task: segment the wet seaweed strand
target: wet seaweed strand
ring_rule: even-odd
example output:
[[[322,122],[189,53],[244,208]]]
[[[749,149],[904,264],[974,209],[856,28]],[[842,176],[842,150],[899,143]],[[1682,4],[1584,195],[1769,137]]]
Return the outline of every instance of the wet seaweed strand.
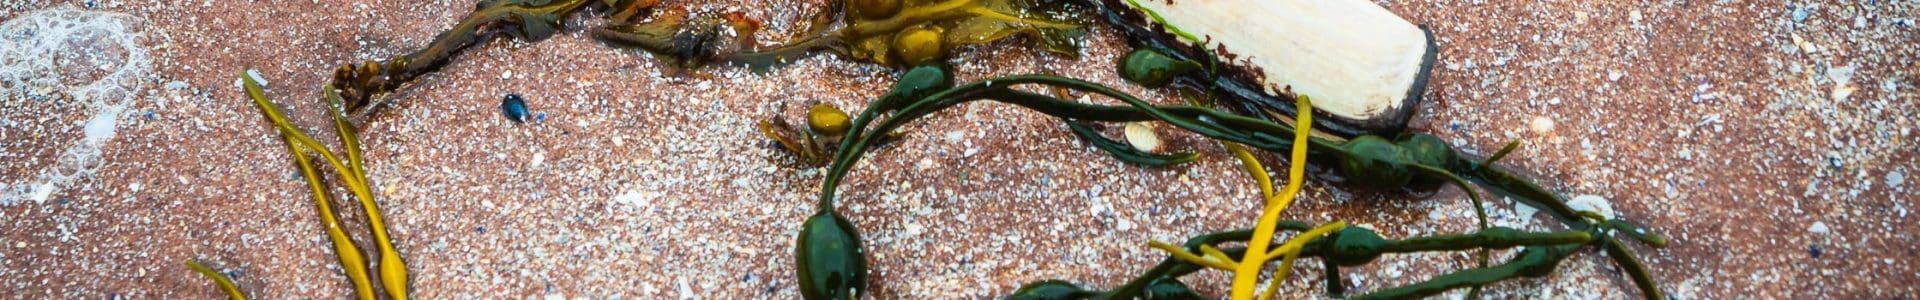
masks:
[[[190,269],[215,282],[217,287],[232,300],[245,300],[249,298],[230,278],[197,260],[188,259],[185,263]]]
[[[339,96],[331,90],[324,90],[324,96],[329,105],[329,112],[348,159],[343,160],[317,141],[292,125],[281,112],[267,98],[262,87],[250,76],[243,74],[241,78],[245,91],[263,115],[281,135],[313,193],[324,226],[327,230],[343,269],[355,287],[359,299],[375,299],[374,285],[369,273],[378,274],[378,288],[390,299],[407,299],[409,295],[409,276],[404,260],[393,243],[371,189],[371,180],[367,177],[356,131],[346,119]],[[370,267],[358,248],[344,232],[332,211],[325,181],[311,161],[309,155],[316,155],[332,166],[349,191],[358,200],[367,216],[369,229],[377,250],[377,263]]]
[[[1320,151],[1317,161],[1333,161],[1338,169],[1365,185],[1377,188],[1398,188],[1409,184],[1443,179],[1462,188],[1478,208],[1483,207],[1476,193],[1466,181],[1471,181],[1494,192],[1510,196],[1540,207],[1544,207],[1561,221],[1574,229],[1585,229],[1592,223],[1628,234],[1654,247],[1664,247],[1665,239],[1657,235],[1644,233],[1628,222],[1575,211],[1560,196],[1494,165],[1498,160],[1518,147],[1517,141],[1507,145],[1492,156],[1476,161],[1456,152],[1435,136],[1417,133],[1401,135],[1397,141],[1389,142],[1384,138],[1368,134],[1341,141],[1318,138],[1311,141],[1313,149]],[[1144,85],[1163,85],[1167,78],[1198,71],[1192,62],[1165,54],[1151,48],[1136,49],[1120,67],[1123,77]],[[1644,265],[1629,255],[1614,255],[1615,262],[1628,272],[1647,298],[1660,299],[1662,294]],[[1270,126],[1241,119],[1229,119],[1239,125],[1264,131],[1290,133],[1291,128],[1279,130],[1283,125]],[[1274,135],[1255,135],[1269,143],[1254,143],[1256,147],[1271,151],[1283,151]],[[1630,254],[1628,249],[1616,242],[1608,242],[1603,244],[1611,253]],[[1486,225],[1485,213],[1477,208],[1476,213],[1484,229]],[[1482,251],[1479,261],[1483,267],[1487,264],[1488,256]]]
[[[390,91],[427,73],[435,71],[446,64],[458,53],[474,45],[485,42],[494,34],[502,31],[527,42],[536,42],[551,36],[557,32],[560,20],[569,14],[585,7],[592,0],[488,0],[477,3],[475,11],[464,17],[450,29],[439,34],[428,46],[417,51],[378,62],[369,61],[341,66],[335,70],[331,87],[339,90],[348,110],[358,112],[370,108],[372,97]]]
[[[879,115],[875,109],[866,110],[857,118],[840,148],[823,184],[818,209],[829,213],[833,207],[834,192],[847,167],[861,156],[865,148],[874,138],[864,132],[890,132],[910,120],[929,114],[933,111],[967,101],[985,99],[1011,103],[1063,118],[1098,121],[1140,121],[1157,119],[1208,137],[1253,145],[1263,149],[1286,147],[1294,142],[1275,139],[1277,133],[1292,133],[1291,128],[1257,119],[1190,106],[1153,106],[1130,96],[1096,84],[1049,76],[1011,76],[991,79],[943,91],[912,103],[870,129],[866,125]],[[1097,105],[1068,102],[1047,96],[1012,90],[1006,87],[1019,84],[1063,85],[1078,90],[1100,94],[1126,102],[1131,107]],[[1310,140],[1308,147],[1322,149],[1323,155],[1334,154],[1358,155],[1344,152],[1348,147],[1325,140]],[[1608,247],[1617,243],[1607,239],[1607,235],[1601,234],[1599,243]],[[1472,162],[1464,164],[1478,169],[1494,169],[1480,165],[1485,162]],[[1430,166],[1422,166],[1425,172],[1447,172]],[[1463,285],[1477,285],[1480,280],[1472,280]],[[1602,224],[1626,224],[1610,220]],[[1636,282],[1652,282],[1636,277]],[[1467,276],[1473,278],[1487,278],[1483,276]],[[1257,127],[1264,130],[1248,130]]]

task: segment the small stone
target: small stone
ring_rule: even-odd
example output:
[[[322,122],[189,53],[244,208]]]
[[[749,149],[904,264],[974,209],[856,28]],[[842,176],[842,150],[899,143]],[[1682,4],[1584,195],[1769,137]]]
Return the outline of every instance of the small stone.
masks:
[[[501,110],[504,116],[515,123],[525,123],[528,119],[528,109],[523,97],[517,94],[508,94],[502,98]]]
[[[1159,150],[1162,144],[1160,140],[1150,124],[1143,122],[1133,122],[1126,125],[1124,134],[1129,144],[1142,151],[1149,152],[1155,152]]]
[[[1815,244],[1809,244],[1809,254],[1814,258],[1820,258],[1823,253],[1822,249],[1819,245]]]
[[[1842,84],[1835,84],[1830,93],[1830,98],[1834,101],[1847,101],[1851,94],[1853,94],[1857,89],[1851,84],[1840,83]]]
[[[924,232],[924,226],[920,225],[916,223],[909,223],[904,226],[906,236],[916,236]]]
[[[1615,216],[1610,203],[1606,198],[1596,195],[1587,194],[1574,197],[1566,204],[1571,208],[1577,211],[1589,211],[1594,212],[1606,217],[1611,218]]]
[[[1523,203],[1518,203],[1512,207],[1514,207],[1514,212],[1519,220],[1519,224],[1531,224],[1534,217],[1539,210],[1539,209],[1529,204]]]
[[[1801,48],[1803,52],[1809,53],[1813,53],[1818,52],[1818,48],[1812,43],[1806,41],[1796,34],[1790,34],[1791,41]]]
[[[1905,175],[1903,171],[1899,171],[1895,170],[1888,173],[1885,178],[1886,183],[1889,187],[1897,189],[1903,188],[1904,180]]]
[[[262,87],[266,87],[271,84],[261,76],[257,71],[252,69],[245,70],[245,74]]]
[[[1823,235],[1831,232],[1830,228],[1824,222],[1816,221],[1808,228],[1808,232],[1815,234],[1819,234]]]
[[[36,185],[29,197],[37,203],[44,203],[50,196],[54,189],[54,183],[49,182]]]
[[[1537,134],[1546,134],[1554,130],[1556,126],[1554,121],[1550,118],[1542,116],[1537,116],[1530,121],[1529,126],[1532,131]]]
[[[1810,13],[1806,6],[1796,6],[1792,12],[1791,16],[1793,21],[1797,23],[1806,21],[1805,20],[1809,17]]]

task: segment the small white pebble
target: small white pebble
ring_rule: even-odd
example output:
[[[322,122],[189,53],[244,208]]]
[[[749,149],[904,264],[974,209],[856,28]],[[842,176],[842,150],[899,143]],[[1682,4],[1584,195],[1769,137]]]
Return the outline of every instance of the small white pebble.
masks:
[[[249,69],[245,71],[247,76],[263,87],[269,86],[271,84],[255,70]]]
[[[1523,203],[1514,204],[1514,210],[1522,225],[1532,223],[1533,216],[1540,210],[1529,204]]]
[[[30,196],[37,203],[44,203],[50,196],[54,189],[53,183],[47,182],[36,186]]]
[[[1542,116],[1535,116],[1530,122],[1529,126],[1532,131],[1537,134],[1545,134],[1554,130],[1556,126],[1554,121],[1550,118]]]
[[[1827,234],[1831,232],[1830,228],[1824,222],[1816,221],[1807,229],[1810,233],[1823,235]]]
[[[1124,135],[1129,144],[1142,151],[1151,152],[1155,152],[1163,145],[1151,125],[1145,122],[1133,122],[1126,125]]]
[[[1611,218],[1615,217],[1614,212],[1608,199],[1597,195],[1586,194],[1573,197],[1567,204],[1571,208],[1577,211],[1588,211],[1595,212],[1603,216]]]
[[[916,223],[909,223],[904,226],[905,231],[905,236],[916,236],[924,232],[924,226],[920,225]]]

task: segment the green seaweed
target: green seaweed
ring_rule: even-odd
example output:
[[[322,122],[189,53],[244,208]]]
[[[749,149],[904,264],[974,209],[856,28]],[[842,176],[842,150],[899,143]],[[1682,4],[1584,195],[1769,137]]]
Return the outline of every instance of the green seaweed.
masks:
[[[1168,154],[1156,154],[1143,151],[1123,142],[1111,139],[1104,136],[1096,130],[1083,123],[1071,121],[1064,121],[1075,135],[1087,141],[1092,145],[1106,152],[1117,159],[1129,163],[1146,166],[1164,166],[1175,165],[1193,161],[1199,157],[1198,153],[1184,152]]]
[[[796,243],[795,262],[799,290],[804,299],[844,299],[848,300],[861,299],[867,288],[867,265],[857,228],[847,219],[830,210],[822,210],[806,220]]]
[[[368,61],[339,67],[322,93],[344,151],[339,155],[296,128],[267,100],[257,82],[243,76],[245,90],[282,139],[308,183],[335,253],[360,299],[408,298],[408,274],[375,202],[356,131],[346,114],[371,110],[374,96],[392,91],[449,63],[456,54],[499,33],[532,43],[556,35],[565,16],[594,4],[610,10],[608,27],[593,29],[593,37],[615,46],[641,48],[679,69],[699,68],[713,62],[740,64],[759,70],[823,51],[852,59],[906,69],[892,91],[875,99],[854,118],[827,103],[810,106],[805,131],[776,118],[759,122],[760,132],[811,165],[828,165],[814,214],[803,223],[795,248],[797,284],[805,299],[856,299],[866,296],[867,264],[856,225],[833,210],[838,184],[871,146],[901,138],[901,126],[966,101],[989,100],[1017,105],[1063,120],[1071,131],[1116,158],[1134,164],[1171,165],[1198,159],[1193,152],[1157,156],[1100,135],[1086,123],[1157,121],[1219,141],[1254,174],[1269,208],[1254,229],[1203,233],[1178,246],[1155,242],[1149,244],[1169,252],[1167,259],[1113,290],[1096,291],[1058,280],[1032,283],[1015,292],[1014,298],[1063,299],[1204,299],[1178,279],[1202,269],[1264,269],[1269,258],[1282,257],[1277,279],[1283,280],[1297,257],[1319,258],[1326,270],[1324,280],[1329,295],[1342,295],[1339,267],[1366,264],[1383,254],[1434,251],[1479,251],[1479,266],[1355,297],[1364,299],[1418,297],[1468,286],[1475,298],[1481,285],[1511,278],[1543,276],[1587,244],[1604,249],[1648,298],[1663,298],[1649,271],[1614,235],[1623,234],[1657,248],[1666,246],[1666,239],[1631,223],[1569,208],[1562,197],[1493,164],[1519,146],[1516,142],[1479,161],[1457,152],[1436,136],[1415,133],[1390,138],[1312,122],[1307,96],[1279,95],[1302,106],[1291,111],[1261,101],[1227,101],[1245,114],[1215,109],[1216,97],[1247,98],[1244,87],[1222,78],[1217,57],[1165,52],[1171,45],[1145,43],[1122,60],[1120,76],[1145,87],[1176,87],[1193,105],[1155,105],[1100,84],[1055,76],[1035,75],[996,77],[956,87],[945,57],[956,47],[993,43],[1021,35],[1037,47],[1069,58],[1078,56],[1078,40],[1087,32],[1067,0],[878,0],[830,1],[791,43],[767,49],[747,49],[760,25],[743,14],[670,10],[638,22],[640,15],[655,11],[659,0],[485,0],[451,29],[440,34],[425,49],[380,61]],[[1334,221],[1318,225],[1276,219],[1301,181],[1299,169],[1308,163],[1331,165],[1354,186],[1388,189],[1454,184],[1472,200],[1481,227],[1475,233],[1387,239],[1368,229]],[[1528,232],[1489,226],[1476,186],[1544,207],[1570,229],[1557,232]],[[365,210],[379,259],[372,264],[341,228],[313,157],[323,159]],[[1288,192],[1276,192],[1249,148],[1273,152],[1295,152]],[[1062,100],[1065,89],[1102,95],[1125,105],[1102,105]],[[1487,250],[1526,246],[1512,261],[1490,267]],[[232,283],[191,260],[189,266],[212,278],[233,297],[244,297]],[[1269,243],[1273,230],[1299,232],[1289,242]],[[1013,86],[1044,86],[1056,89],[1056,96],[1026,92]],[[1305,131],[1326,130],[1347,138],[1307,138]],[[1244,282],[1236,282],[1235,297],[1249,297]],[[1251,248],[1220,248],[1226,242],[1247,242]],[[1301,118],[1292,122],[1278,118],[1269,109]],[[1124,34],[1137,35],[1142,28],[1119,26]],[[1265,292],[1271,296],[1278,280]]]
[[[1349,177],[1373,182],[1380,187],[1404,186],[1423,176],[1455,183],[1480,207],[1480,199],[1467,178],[1498,169],[1455,153],[1431,153],[1437,151],[1453,152],[1442,144],[1436,145],[1418,135],[1405,135],[1398,143],[1372,136],[1343,142],[1316,138],[1290,142],[1279,137],[1296,132],[1289,126],[1260,119],[1194,106],[1157,106],[1100,84],[1052,76],[1026,75],[991,78],[943,91],[910,102],[888,115],[877,109],[867,109],[855,118],[833,159],[821,188],[818,209],[831,212],[838,183],[878,136],[868,132],[892,132],[912,120],[930,115],[934,111],[969,101],[990,100],[1014,104],[1059,118],[1087,121],[1119,122],[1157,120],[1207,137],[1273,151],[1304,143],[1321,160],[1350,163],[1363,160],[1369,167],[1352,169]],[[1523,245],[1592,244],[1613,249],[1616,244],[1606,233],[1589,231],[1623,227],[1575,227],[1573,233],[1519,234],[1511,229],[1488,227],[1483,213],[1477,209],[1483,231],[1472,236],[1449,236],[1396,243],[1350,243],[1343,249],[1303,247],[1293,256],[1314,257],[1330,253],[1344,253],[1341,262],[1352,264],[1370,261],[1369,253],[1427,251],[1450,250],[1480,250],[1481,266],[1412,286],[1416,295],[1432,288],[1474,287],[1514,276],[1503,275],[1507,268],[1540,269],[1542,264],[1554,264],[1568,256],[1560,254],[1497,266],[1486,266],[1487,250]],[[1020,85],[1046,85],[1103,95],[1126,104],[1122,106],[1079,103],[1013,89]],[[1641,289],[1658,293],[1635,260],[1621,260],[1621,256],[1631,257],[1631,253],[1613,254],[1638,282],[1649,282]],[[1129,282],[1121,296],[1136,295],[1153,277]],[[1301,230],[1299,224],[1281,223],[1280,229]],[[1166,277],[1172,269],[1156,267],[1159,277]],[[1235,254],[1222,251],[1209,257],[1230,257]],[[1199,259],[1197,255],[1188,254],[1183,260]],[[1309,244],[1328,244],[1313,240],[1304,240]],[[1387,290],[1399,294],[1403,290]]]

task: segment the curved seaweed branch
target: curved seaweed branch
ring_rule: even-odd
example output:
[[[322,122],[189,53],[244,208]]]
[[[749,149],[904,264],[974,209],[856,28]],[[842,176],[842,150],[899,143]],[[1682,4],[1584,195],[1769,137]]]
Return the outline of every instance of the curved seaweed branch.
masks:
[[[584,7],[591,0],[486,0],[478,3],[474,12],[467,15],[451,29],[441,33],[426,47],[418,51],[388,59],[382,62],[371,61],[341,66],[334,73],[331,89],[339,89],[349,111],[365,111],[371,108],[371,99],[378,94],[389,92],[427,73],[437,70],[449,62],[454,55],[473,45],[485,42],[495,33],[503,31],[517,38],[530,42],[542,40],[558,32],[559,22],[563,17]]]
[[[357,134],[339,109],[331,109],[330,113],[348,158],[346,163],[311,137],[294,127],[266,97],[262,88],[252,76],[241,74],[244,90],[262,114],[282,136],[314,195],[323,222],[334,245],[336,254],[361,299],[373,299],[374,295],[367,263],[360,250],[343,231],[332,210],[325,182],[307,154],[316,154],[331,165],[350,191],[358,200],[367,216],[370,230],[379,253],[376,266],[380,285],[388,297],[394,299],[407,299],[409,295],[409,276],[404,260],[392,242],[380,210],[374,199],[369,178],[364,170]],[[325,95],[331,108],[339,108],[341,100],[332,90],[326,90]]]
[[[248,298],[229,277],[211,268],[196,260],[189,259],[185,263],[190,269],[215,282],[222,292],[226,294],[230,300],[246,300]]]
[[[1287,126],[1249,117],[1192,106],[1157,106],[1098,84],[1053,76],[1025,75],[993,78],[939,92],[912,102],[870,128],[866,126],[880,116],[882,109],[869,108],[856,118],[832,161],[822,187],[818,207],[823,213],[832,211],[836,188],[851,164],[862,156],[865,150],[878,136],[868,132],[891,132],[908,122],[943,108],[974,100],[993,100],[1021,106],[1056,117],[1089,121],[1130,121],[1159,120],[1207,137],[1273,151],[1288,149],[1301,142],[1283,140],[1278,136],[1296,132]],[[1443,145],[1422,144],[1416,136],[1392,143],[1380,138],[1362,138],[1339,142],[1321,139],[1306,139],[1307,146],[1321,160],[1334,160],[1352,179],[1383,186],[1403,186],[1423,178],[1420,173],[1461,185],[1477,203],[1478,196],[1466,182],[1470,178],[1498,169],[1465,158]],[[1124,102],[1127,106],[1112,106],[1071,102],[1043,95],[1013,90],[1009,87],[1024,84],[1049,85],[1098,94]],[[1487,276],[1476,272],[1465,275],[1437,279],[1447,287],[1474,286],[1512,276]],[[1613,249],[1615,244],[1605,230],[1618,227],[1578,226],[1573,230],[1595,230],[1590,235],[1599,246]],[[1650,283],[1641,288],[1650,294],[1659,293],[1645,273],[1629,270],[1636,282]],[[1615,257],[1628,269],[1643,269],[1633,260]],[[1479,273],[1507,266],[1470,268]],[[1547,201],[1565,207],[1556,197]],[[1621,254],[1616,256],[1632,256],[1624,251],[1608,250]],[[1538,268],[1538,262],[1523,265]],[[1448,278],[1471,278],[1463,281]],[[1367,168],[1347,167],[1353,164]]]

